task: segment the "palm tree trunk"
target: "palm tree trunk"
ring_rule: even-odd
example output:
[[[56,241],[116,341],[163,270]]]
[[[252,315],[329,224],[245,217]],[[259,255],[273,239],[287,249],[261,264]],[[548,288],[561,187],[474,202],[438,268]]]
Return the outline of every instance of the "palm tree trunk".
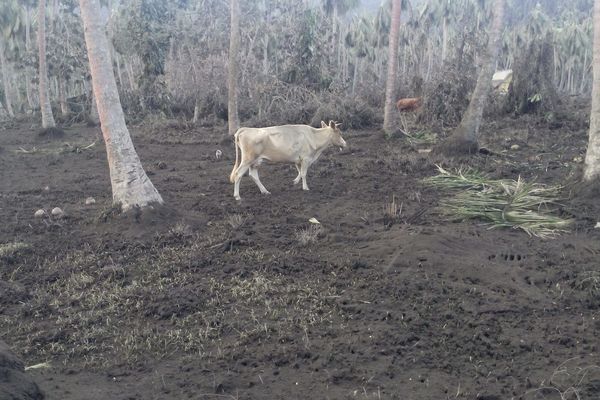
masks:
[[[69,109],[66,98],[65,82],[63,78],[62,77],[58,77],[58,93],[59,103],[61,111],[61,116],[64,118],[68,117],[69,113]]]
[[[12,119],[15,116],[13,110],[11,100],[11,94],[9,80],[9,75],[7,66],[7,62],[5,57],[4,50],[5,49],[3,39],[4,38],[0,37],[0,67],[2,75],[3,86],[4,94],[4,104],[8,114]]]
[[[135,91],[137,88],[137,84],[135,80],[132,63],[127,61],[127,59],[125,59],[125,67],[129,82],[131,91]]]
[[[504,11],[505,0],[497,0],[495,3],[492,25],[489,36],[488,49],[481,55],[481,67],[475,88],[472,94],[471,100],[467,109],[459,125],[445,142],[439,145],[435,150],[438,153],[443,153],[448,155],[467,154],[476,153],[479,147],[478,141],[479,135],[479,130],[483,115],[483,111],[491,86],[491,81],[493,74],[493,69],[499,52]]]
[[[119,53],[113,49],[113,53],[115,57],[115,61],[117,69],[117,73],[119,84],[119,88],[120,86],[121,90],[125,90],[124,84],[123,83],[123,79]]]
[[[263,48],[263,63],[262,67],[263,71],[262,71],[264,76],[268,75],[269,66],[268,59],[268,50],[269,38],[267,34],[266,33],[262,40]]]
[[[352,96],[354,96],[358,79],[358,75],[360,59],[357,54],[355,57],[354,70],[353,77],[352,88],[351,92]]]
[[[200,101],[197,96],[195,100],[194,112],[193,116],[192,123],[196,124],[199,120],[200,116]]]
[[[35,106],[33,94],[33,89],[31,79],[31,71],[29,66],[26,66],[24,71],[25,75],[26,92],[28,105],[30,110],[34,110]],[[31,49],[31,42],[30,27],[31,25],[30,10],[28,5],[24,5],[24,13],[25,35],[25,45],[27,54]]]
[[[100,124],[100,119],[98,110],[96,97],[93,88],[93,86],[90,91],[91,97],[89,121],[93,126],[96,126]]]
[[[384,112],[384,121],[383,128],[387,136],[393,135],[394,127],[394,109],[396,85],[397,62],[397,58],[399,35],[399,31],[401,8],[401,0],[392,0],[392,12],[391,27],[389,37],[388,62],[386,89]]]
[[[84,29],[86,45],[89,59],[93,88],[96,98],[104,140],[106,146],[114,204],[120,204],[124,212],[136,207],[142,208],[156,204],[162,204],[163,200],[145,172],[135,150],[128,130],[126,126],[110,57],[109,45],[105,32],[105,28],[98,16],[100,12],[99,0],[79,0]]]
[[[51,104],[49,96],[48,78],[46,60],[46,42],[45,27],[46,5],[46,0],[39,0],[38,9],[38,40],[39,62],[39,91],[40,105],[42,117],[42,126],[44,129],[48,128],[52,128],[56,126],[52,112]]]
[[[588,52],[586,48],[584,55],[584,59],[581,72],[581,78],[579,88],[579,94],[583,93],[585,88],[587,67],[587,62]]]
[[[443,19],[442,28],[442,50],[441,59],[441,63],[443,66],[445,62],[447,57],[448,32],[448,17],[444,15]]]
[[[596,180],[600,177],[600,0],[595,0],[594,4],[593,17],[594,30],[593,37],[593,70],[592,93],[592,103],[590,117],[589,140],[584,163],[584,180],[588,182]]]
[[[230,135],[233,135],[239,128],[238,105],[238,94],[237,90],[238,78],[238,59],[240,39],[240,33],[239,18],[240,12],[238,0],[230,0],[231,23],[230,28],[229,68],[228,73],[228,130]]]

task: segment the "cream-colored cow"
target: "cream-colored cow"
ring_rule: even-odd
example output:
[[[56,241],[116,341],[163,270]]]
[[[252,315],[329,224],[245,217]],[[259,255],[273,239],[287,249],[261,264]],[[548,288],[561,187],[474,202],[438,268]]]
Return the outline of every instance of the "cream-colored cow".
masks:
[[[260,128],[241,128],[235,133],[236,161],[230,177],[230,182],[234,184],[234,196],[236,200],[240,200],[239,189],[240,180],[247,170],[263,195],[270,193],[260,181],[257,168],[263,160],[279,163],[294,163],[298,171],[298,175],[293,181],[295,185],[302,180],[303,190],[309,190],[306,181],[306,174],[310,165],[316,161],[323,151],[331,145],[346,147],[346,141],[341,137],[340,124],[330,121],[329,126],[321,121],[321,128],[316,128],[306,125],[288,125]],[[237,155],[241,151],[241,159]]]

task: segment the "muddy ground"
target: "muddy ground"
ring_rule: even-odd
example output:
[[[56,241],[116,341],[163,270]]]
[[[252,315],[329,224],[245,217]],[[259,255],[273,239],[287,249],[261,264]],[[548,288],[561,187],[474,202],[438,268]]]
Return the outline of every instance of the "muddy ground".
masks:
[[[434,161],[403,140],[385,140],[378,131],[351,131],[344,134],[351,148],[342,152],[331,148],[308,173],[309,193],[291,183],[296,174],[293,166],[269,165],[261,169],[261,179],[272,195],[264,197],[247,177],[242,182],[242,203],[234,202],[228,178],[233,162],[233,146],[220,143],[224,128],[195,128],[176,124],[132,129],[132,136],[145,167],[170,209],[127,219],[113,215],[106,159],[98,128],[70,127],[62,137],[40,137],[33,124],[17,123],[0,130],[0,242],[5,250],[0,257],[0,336],[28,366],[47,362],[46,366],[28,371],[50,399],[474,399],[600,399],[600,262],[600,233],[593,229],[600,207],[595,202],[570,197],[569,185],[564,191],[563,213],[578,220],[570,232],[551,240],[537,239],[517,230],[490,230],[480,222],[448,222],[434,209],[446,193],[422,185],[421,178],[435,174]],[[484,145],[495,154],[475,156],[470,165],[495,177],[523,177],[545,183],[566,184],[574,177],[587,143],[586,109],[548,121],[534,117],[504,118],[483,125]],[[36,209],[63,208],[66,217],[33,218]],[[384,212],[395,195],[399,216],[392,218]],[[319,230],[307,222],[312,216],[322,222]],[[87,196],[95,197],[96,204],[85,205]],[[224,157],[214,158],[219,148]]]

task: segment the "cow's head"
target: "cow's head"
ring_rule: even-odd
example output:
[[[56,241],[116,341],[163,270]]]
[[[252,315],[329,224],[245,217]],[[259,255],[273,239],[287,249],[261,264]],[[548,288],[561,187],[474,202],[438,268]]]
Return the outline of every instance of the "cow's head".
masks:
[[[329,128],[331,135],[332,144],[340,147],[345,148],[347,145],[346,141],[342,138],[341,131],[339,128],[341,125],[341,123],[337,123],[333,121],[330,121],[328,126],[325,122],[321,121],[321,128]]]

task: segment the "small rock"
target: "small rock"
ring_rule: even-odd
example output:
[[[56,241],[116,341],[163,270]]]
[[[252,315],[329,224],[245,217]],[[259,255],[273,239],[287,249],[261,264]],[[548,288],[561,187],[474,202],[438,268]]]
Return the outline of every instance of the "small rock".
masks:
[[[42,189],[47,192],[50,190],[49,186],[46,186]]]
[[[85,200],[85,205],[91,205],[96,203],[96,200],[92,197],[87,197]]]
[[[597,222],[595,226],[593,227],[596,229],[600,229],[600,222]]]
[[[167,164],[165,162],[161,161],[157,163],[157,167],[162,170],[162,169],[166,169],[167,168]]]
[[[512,150],[519,150],[520,148],[521,147],[517,144],[513,144],[510,148]]]
[[[34,213],[34,217],[37,218],[42,218],[45,214],[46,216],[46,212],[43,209],[39,209]]]
[[[215,157],[218,161],[220,159],[222,155],[222,151],[218,149],[218,151],[217,149],[215,153]]]
[[[579,156],[577,156],[573,158],[573,162],[578,163],[582,163],[583,161],[583,157]]]
[[[51,210],[51,214],[56,217],[62,217],[64,214],[63,210],[61,208],[57,207],[56,207]]]

